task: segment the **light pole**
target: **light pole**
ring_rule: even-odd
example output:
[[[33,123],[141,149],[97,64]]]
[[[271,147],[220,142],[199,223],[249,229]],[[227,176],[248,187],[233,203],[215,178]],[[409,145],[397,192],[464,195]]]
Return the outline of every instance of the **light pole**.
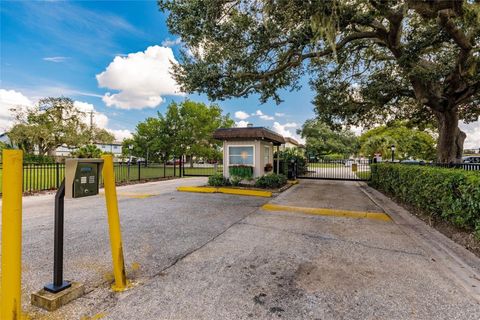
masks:
[[[391,147],[391,159],[392,163],[394,162],[395,150],[395,145],[392,144]]]

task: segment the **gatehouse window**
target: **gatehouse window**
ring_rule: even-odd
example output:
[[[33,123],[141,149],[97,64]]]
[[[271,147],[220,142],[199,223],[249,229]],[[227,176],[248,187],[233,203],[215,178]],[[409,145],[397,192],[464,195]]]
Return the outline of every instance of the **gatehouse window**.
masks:
[[[252,146],[229,146],[229,164],[232,165],[249,165],[253,166],[254,164],[254,147]]]

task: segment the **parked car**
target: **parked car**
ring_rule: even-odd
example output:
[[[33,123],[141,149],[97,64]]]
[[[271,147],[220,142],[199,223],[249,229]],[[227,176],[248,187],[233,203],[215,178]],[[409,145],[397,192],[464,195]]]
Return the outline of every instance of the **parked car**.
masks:
[[[427,163],[423,160],[418,160],[408,159],[406,160],[401,160],[400,163],[405,164],[415,164],[424,165]]]
[[[466,156],[462,157],[462,162],[465,163],[472,163],[479,164],[480,162],[480,156]]]

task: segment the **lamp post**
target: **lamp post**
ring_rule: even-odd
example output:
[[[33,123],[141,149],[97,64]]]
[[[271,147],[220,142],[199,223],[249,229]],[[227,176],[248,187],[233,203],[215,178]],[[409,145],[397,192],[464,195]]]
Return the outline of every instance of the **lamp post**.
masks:
[[[395,145],[391,145],[391,159],[392,163],[394,162],[395,150]]]

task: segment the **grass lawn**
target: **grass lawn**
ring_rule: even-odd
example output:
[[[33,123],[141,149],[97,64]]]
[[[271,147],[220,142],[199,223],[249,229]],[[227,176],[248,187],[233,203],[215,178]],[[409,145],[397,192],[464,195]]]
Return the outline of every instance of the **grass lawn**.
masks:
[[[321,162],[317,163],[309,163],[308,166],[309,169],[329,168],[335,168],[344,167],[344,165],[340,163],[324,163]]]

